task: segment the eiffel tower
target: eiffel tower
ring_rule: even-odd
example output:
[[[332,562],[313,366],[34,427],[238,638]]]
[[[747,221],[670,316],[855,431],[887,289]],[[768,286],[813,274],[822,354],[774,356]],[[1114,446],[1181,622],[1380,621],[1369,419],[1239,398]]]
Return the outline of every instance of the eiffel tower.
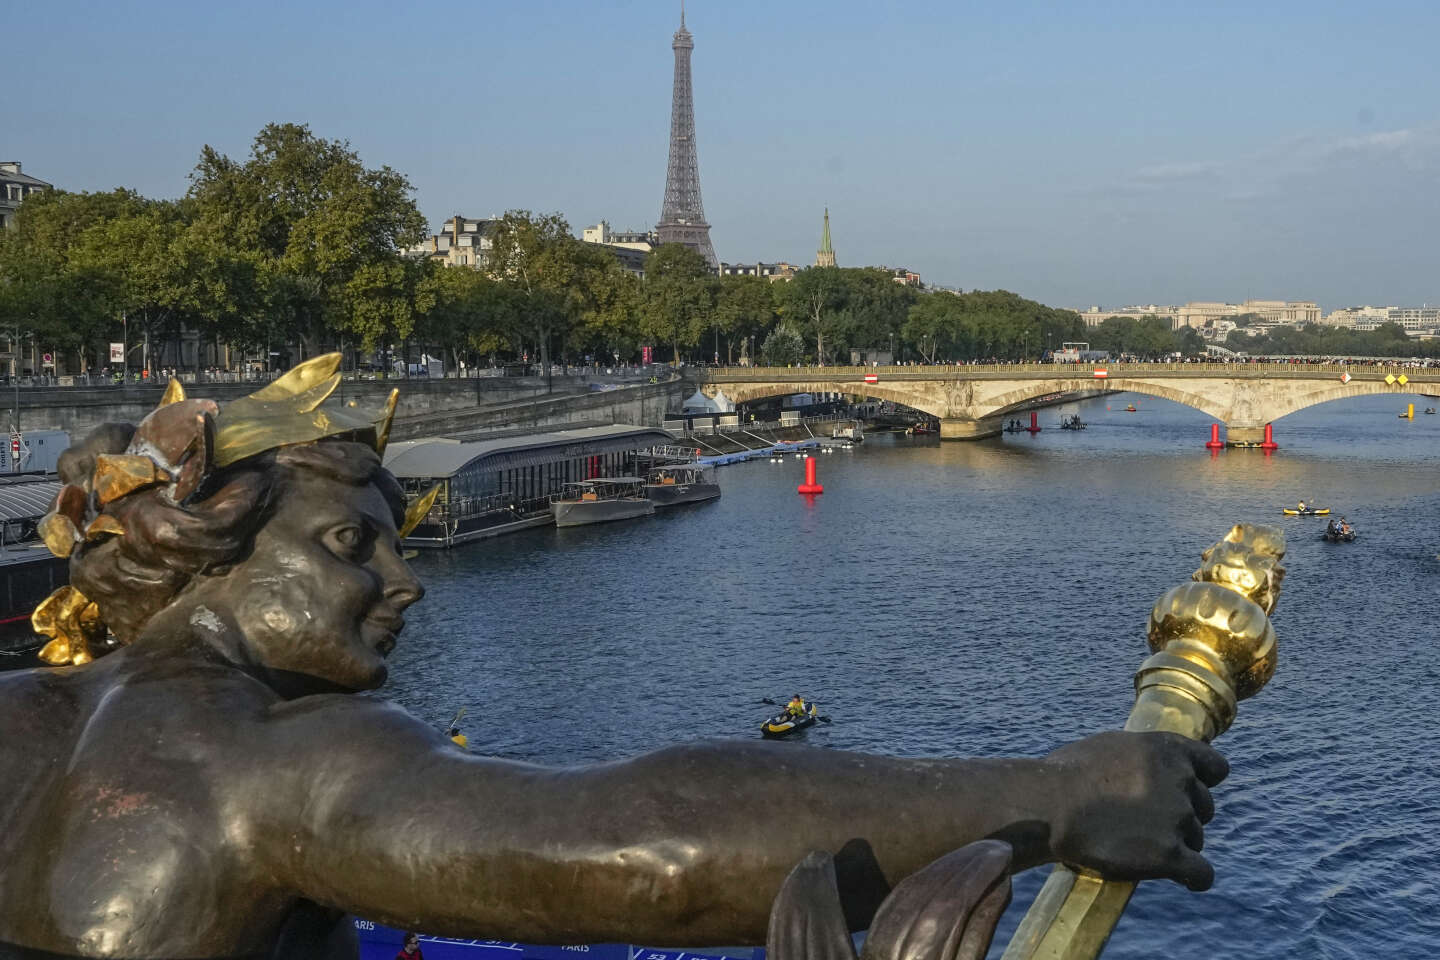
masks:
[[[718,269],[719,262],[711,242],[702,204],[698,169],[691,78],[690,59],[694,46],[692,34],[686,29],[682,3],[680,28],[673,36],[672,47],[675,59],[670,140],[666,184],[660,220],[656,227],[659,243],[681,243],[700,253],[713,269]]]

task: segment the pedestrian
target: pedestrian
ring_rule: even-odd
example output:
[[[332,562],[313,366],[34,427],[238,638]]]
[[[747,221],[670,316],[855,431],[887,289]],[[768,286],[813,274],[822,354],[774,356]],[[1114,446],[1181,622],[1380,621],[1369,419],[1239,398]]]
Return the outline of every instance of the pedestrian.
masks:
[[[402,949],[396,956],[395,960],[423,960],[423,954],[419,946],[418,935],[413,932],[406,932]]]

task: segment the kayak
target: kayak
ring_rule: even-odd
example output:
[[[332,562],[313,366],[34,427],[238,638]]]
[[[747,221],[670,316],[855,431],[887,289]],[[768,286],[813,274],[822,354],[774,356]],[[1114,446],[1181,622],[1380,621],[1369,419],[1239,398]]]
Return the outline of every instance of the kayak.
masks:
[[[1329,542],[1353,542],[1358,534],[1353,528],[1347,532],[1332,531],[1328,530],[1322,533],[1322,539]]]
[[[812,726],[817,722],[817,716],[808,713],[798,717],[791,716],[786,713],[781,713],[763,722],[761,726],[762,737],[773,739],[782,738]]]
[[[1304,511],[1296,508],[1283,508],[1283,514],[1293,516],[1322,516],[1331,514],[1331,508],[1322,508],[1318,509],[1306,508]]]

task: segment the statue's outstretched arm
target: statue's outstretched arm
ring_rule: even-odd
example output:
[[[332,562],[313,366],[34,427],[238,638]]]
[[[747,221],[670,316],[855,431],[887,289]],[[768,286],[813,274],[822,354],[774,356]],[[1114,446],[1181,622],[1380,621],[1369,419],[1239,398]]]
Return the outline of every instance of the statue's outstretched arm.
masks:
[[[572,768],[545,768],[469,756],[401,710],[372,702],[335,697],[330,707],[286,706],[277,717],[273,734],[288,739],[294,764],[266,794],[268,860],[274,875],[308,898],[395,925],[453,935],[546,942],[763,943],[771,900],[793,864],[814,849],[837,851],[852,838],[866,839],[891,884],[945,852],[984,837],[1001,837],[1014,845],[1017,870],[1063,855],[1122,876],[1175,878],[1194,886],[1209,885],[1209,866],[1196,851],[1210,802],[1206,786],[1224,775],[1224,761],[1207,747],[1164,734],[1103,734],[1033,760],[908,760],[756,742],[718,741],[664,749],[623,762]]]

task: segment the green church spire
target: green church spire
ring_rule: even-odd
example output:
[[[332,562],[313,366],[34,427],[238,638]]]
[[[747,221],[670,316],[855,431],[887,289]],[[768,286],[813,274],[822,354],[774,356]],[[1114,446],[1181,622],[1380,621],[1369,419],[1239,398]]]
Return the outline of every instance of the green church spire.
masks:
[[[836,259],[831,240],[828,207],[825,207],[821,244],[816,256],[815,267],[836,267]]]

